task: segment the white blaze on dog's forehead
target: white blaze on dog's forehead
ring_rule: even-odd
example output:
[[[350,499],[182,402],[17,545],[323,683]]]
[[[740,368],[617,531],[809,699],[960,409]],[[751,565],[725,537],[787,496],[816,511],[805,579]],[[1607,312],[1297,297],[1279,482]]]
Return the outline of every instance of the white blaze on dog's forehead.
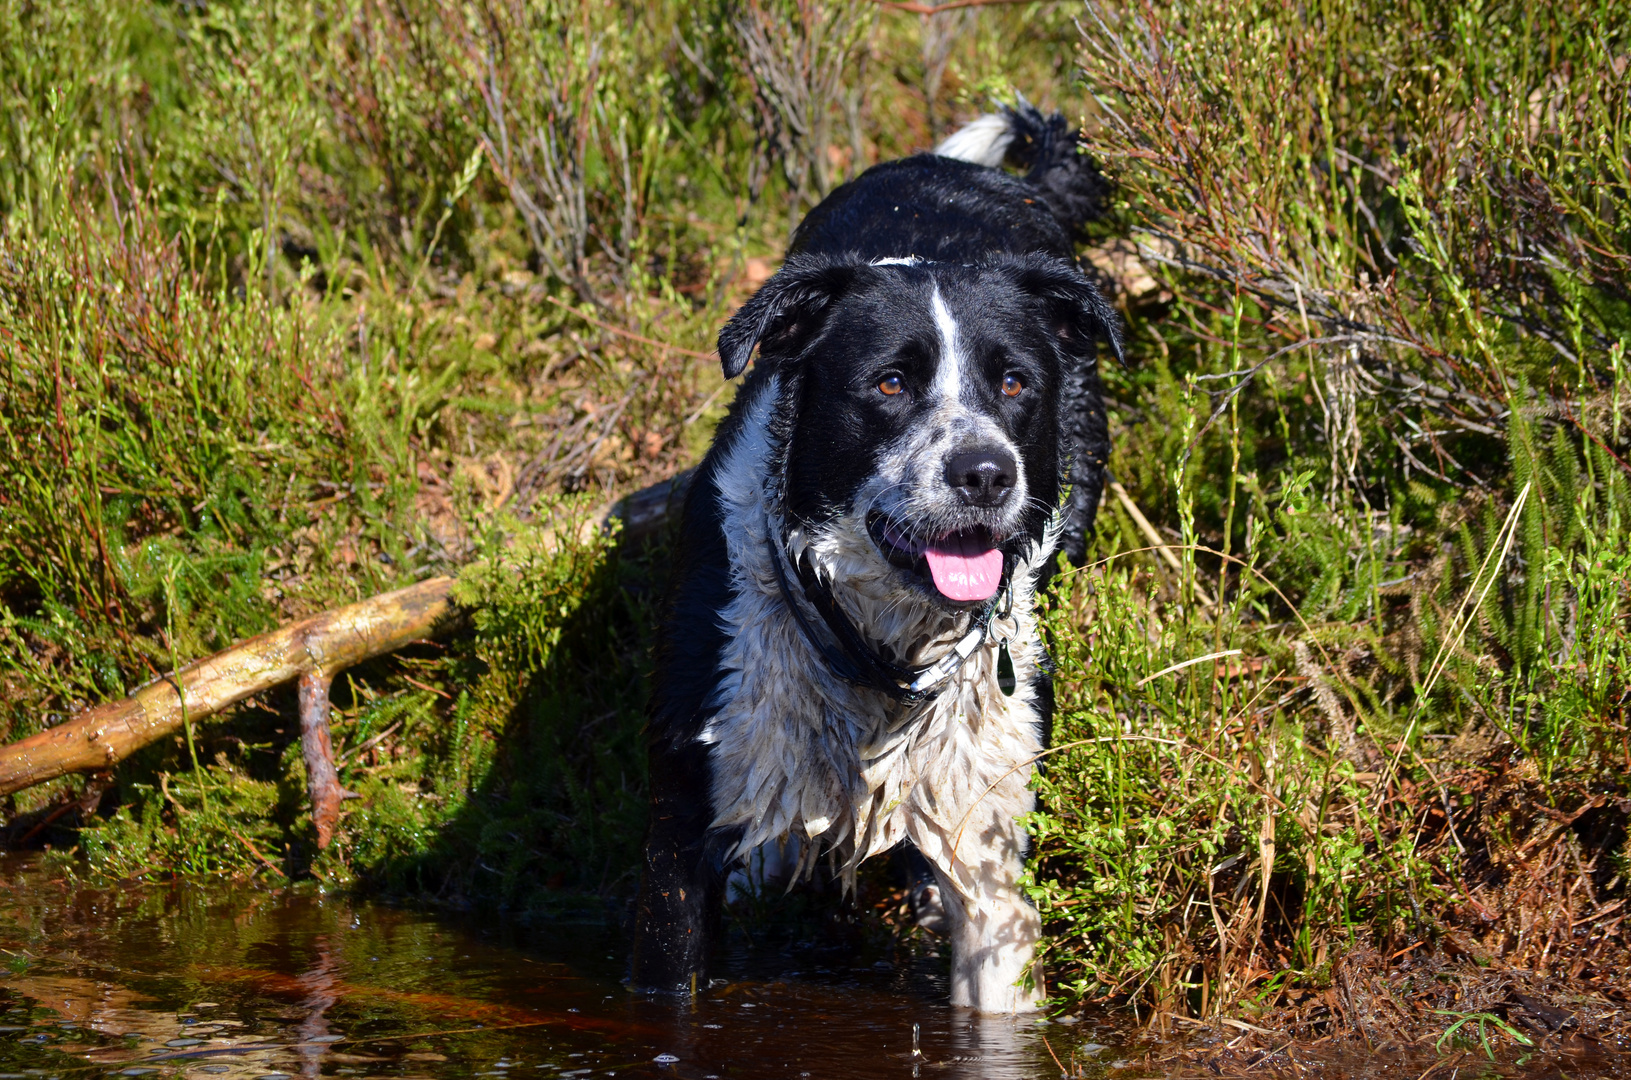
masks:
[[[877,266],[897,265],[908,266],[915,266],[927,262],[915,255],[910,255],[903,257],[886,257],[873,260],[870,265]]]
[[[931,300],[933,314],[941,345],[941,354],[937,365],[934,384],[935,393],[943,401],[956,401],[961,394],[963,358],[958,325],[936,285]]]

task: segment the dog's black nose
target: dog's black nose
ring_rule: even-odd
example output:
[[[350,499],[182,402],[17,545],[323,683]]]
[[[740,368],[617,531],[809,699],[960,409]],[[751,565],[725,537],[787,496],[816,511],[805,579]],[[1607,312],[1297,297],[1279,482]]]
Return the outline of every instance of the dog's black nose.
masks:
[[[1000,449],[986,449],[956,454],[947,461],[945,474],[947,482],[970,505],[984,507],[998,506],[1004,501],[1015,484],[1017,475],[1017,464],[1012,454]]]

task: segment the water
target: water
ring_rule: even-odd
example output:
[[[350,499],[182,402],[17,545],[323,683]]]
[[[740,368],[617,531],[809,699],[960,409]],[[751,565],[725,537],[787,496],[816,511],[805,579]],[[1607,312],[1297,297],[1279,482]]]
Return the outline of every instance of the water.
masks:
[[[853,947],[739,949],[726,961],[730,980],[693,1001],[632,996],[621,985],[627,944],[601,921],[517,928],[495,917],[457,916],[372,903],[307,887],[280,889],[225,883],[93,888],[51,873],[29,856],[0,856],[0,1080],[466,1080],[547,1080],[617,1076],[680,1080],[786,1078],[1058,1078],[1062,1060],[1072,1076],[1124,1080],[1153,1075],[1411,1078],[1568,1077],[1631,1075],[1617,1058],[1546,1053],[1495,1063],[1468,1049],[1441,1058],[1427,1044],[1373,1054],[1354,1041],[1295,1046],[1293,1056],[1217,1056],[1223,1040],[1203,1038],[1200,1058],[1149,1042],[1132,1051],[1104,1016],[1064,1023],[980,1017],[947,1007],[944,964],[932,955],[881,957]]]
[[[94,888],[55,877],[25,857],[0,862],[0,982],[0,1078],[75,1080],[146,1076],[156,1080],[282,1080],[286,1077],[403,1080],[484,1077],[499,1080],[553,1080],[560,1077],[762,1078],[977,1077],[986,1080],[1060,1076],[1051,1052],[1100,1076],[1120,1063],[1106,1028],[975,1017],[945,1005],[944,973],[933,956],[898,965],[852,955],[761,949],[735,962],[732,981],[693,1001],[640,998],[621,987],[626,944],[601,924],[558,924],[522,930],[484,919],[401,909],[316,891],[221,884]]]

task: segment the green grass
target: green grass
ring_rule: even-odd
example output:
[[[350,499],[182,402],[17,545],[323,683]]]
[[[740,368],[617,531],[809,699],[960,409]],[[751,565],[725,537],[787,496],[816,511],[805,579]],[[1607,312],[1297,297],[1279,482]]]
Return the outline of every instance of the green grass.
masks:
[[[1127,318],[1129,363],[1106,369],[1118,480],[1170,548],[1161,556],[1118,498],[1106,498],[1092,566],[1063,577],[1047,608],[1062,710],[1040,780],[1031,886],[1049,930],[1050,987],[1062,997],[1127,1001],[1143,1015],[1311,1008],[1346,958],[1390,955],[1412,943],[1588,983],[1627,957],[1623,931],[1574,937],[1625,897],[1631,404],[1631,151],[1624,4],[1254,3],[1018,4],[922,19],[861,0],[690,5],[342,0],[247,5],[0,3],[0,732],[17,739],[245,635],[434,573],[455,572],[472,617],[462,634],[363,665],[336,681],[334,734],[350,802],[335,845],[319,855],[306,813],[291,691],[274,692],[146,750],[112,776],[18,794],[8,809],[29,825],[70,794],[87,807],[40,834],[101,873],[299,876],[534,912],[618,902],[631,888],[644,809],[640,729],[651,612],[666,556],[584,530],[616,496],[697,461],[730,392],[701,353],[812,201],[869,163],[906,153],[1014,91],[1082,116],[1118,196],[1086,247]]]
[[[1066,991],[1186,1014],[1284,1002],[1294,987],[1325,987],[1339,955],[1447,939],[1542,973],[1612,971],[1624,940],[1580,950],[1569,932],[1624,895],[1624,818],[1547,832],[1604,792],[1626,792],[1628,466],[1625,451],[1628,213],[1624,20],[1593,4],[1533,10],[1518,6],[1198,4],[1089,8],[1082,57],[1098,151],[1120,183],[1125,210],[1115,229],[1149,273],[1142,300],[1129,296],[1129,333],[1139,362],[1105,373],[1121,427],[1115,464],[1136,502],[1170,525],[1185,558],[1177,575],[1140,550],[1150,543],[1114,503],[1101,527],[1101,562],[1060,589],[1052,632],[1070,688],[1037,818],[1034,892],[1052,929],[1055,970]],[[1547,868],[1513,868],[1511,850],[1544,838]],[[1230,648],[1241,654],[1151,678],[1168,665]],[[1498,930],[1466,917],[1470,902],[1491,905]],[[1526,919],[1552,924],[1538,936],[1515,932]]]

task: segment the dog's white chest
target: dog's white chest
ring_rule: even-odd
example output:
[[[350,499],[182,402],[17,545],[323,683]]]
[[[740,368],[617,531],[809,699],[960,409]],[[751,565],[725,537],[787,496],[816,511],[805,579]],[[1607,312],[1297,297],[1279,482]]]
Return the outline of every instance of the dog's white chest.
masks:
[[[1015,574],[1016,596],[1010,617],[993,621],[991,635],[928,702],[910,709],[875,691],[857,688],[837,678],[803,635],[777,584],[762,464],[768,459],[764,410],[774,398],[773,389],[757,402],[719,475],[734,594],[721,614],[729,638],[721,659],[722,682],[709,705],[717,708],[700,737],[710,744],[714,827],[741,830],[740,854],[770,842],[795,838],[808,859],[818,847],[836,850],[848,867],[909,837],[935,865],[948,872],[970,848],[984,846],[994,827],[1007,838],[1032,801],[1026,786],[1041,739],[1033,699],[1033,676],[1042,657],[1031,607],[1032,565]],[[942,656],[963,632],[891,579],[889,567],[845,547],[865,543],[863,531],[837,529],[810,544],[811,557],[848,584],[867,636],[906,645],[923,664]],[[998,644],[1007,639],[1019,685],[1012,696],[1002,694],[997,685]],[[951,874],[960,891],[971,896],[981,892],[977,879]]]

